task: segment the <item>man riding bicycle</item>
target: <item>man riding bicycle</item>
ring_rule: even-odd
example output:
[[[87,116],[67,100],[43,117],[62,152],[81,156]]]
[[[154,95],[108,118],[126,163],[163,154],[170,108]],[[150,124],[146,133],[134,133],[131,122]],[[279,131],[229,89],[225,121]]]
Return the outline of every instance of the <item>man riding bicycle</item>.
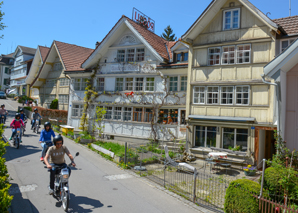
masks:
[[[49,170],[50,168],[50,180],[49,195],[53,195],[55,176],[56,172],[59,172],[52,166],[58,166],[63,168],[67,167],[69,171],[69,177],[71,173],[71,172],[70,168],[68,168],[66,163],[65,162],[64,155],[67,154],[71,161],[73,167],[74,166],[75,168],[75,164],[73,156],[70,153],[66,146],[63,145],[63,137],[60,135],[58,135],[53,138],[54,145],[49,148],[44,159],[46,165]],[[50,161],[48,161],[49,159],[50,157]]]
[[[6,114],[7,116],[8,112],[5,108],[4,110],[5,106],[3,103],[1,106],[0,112],[0,116],[4,115],[4,124],[6,120]]]
[[[32,123],[31,129],[33,129],[36,119],[40,118],[41,119],[42,119],[41,115],[38,113],[38,109],[36,108],[35,107],[33,114],[32,112],[31,121],[32,119],[31,123]],[[41,123],[39,119],[39,121],[39,126]]]

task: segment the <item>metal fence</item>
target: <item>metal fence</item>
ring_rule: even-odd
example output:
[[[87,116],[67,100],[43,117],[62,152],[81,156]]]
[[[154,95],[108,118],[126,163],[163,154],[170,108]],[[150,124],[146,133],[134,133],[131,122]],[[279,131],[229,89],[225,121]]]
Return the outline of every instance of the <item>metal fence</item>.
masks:
[[[203,207],[208,208],[215,212],[223,212],[226,190],[228,187],[230,182],[222,177],[218,177],[211,175],[203,173],[195,173],[179,167],[165,166],[161,164],[153,169],[145,172],[142,172],[141,176],[144,176],[169,190],[174,192],[185,198],[194,202]]]

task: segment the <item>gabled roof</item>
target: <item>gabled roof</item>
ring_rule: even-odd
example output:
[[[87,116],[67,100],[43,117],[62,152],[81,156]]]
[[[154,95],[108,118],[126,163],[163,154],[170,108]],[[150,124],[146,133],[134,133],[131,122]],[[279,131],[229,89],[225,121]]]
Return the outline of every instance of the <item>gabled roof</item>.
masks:
[[[193,32],[192,31],[196,30],[195,35],[197,35],[203,30],[212,19],[217,12],[221,10],[222,6],[228,1],[226,0],[212,0],[212,1],[203,12],[199,17],[186,32],[182,37],[183,40],[190,37],[190,39],[194,39],[195,36],[191,36],[189,35]],[[279,29],[279,26],[269,18],[262,12],[250,2],[247,0],[237,0],[241,3],[249,10],[256,15],[259,19],[263,20],[264,23],[272,29],[276,31]]]
[[[170,48],[172,44],[172,43],[167,41],[154,33],[148,30],[139,24],[135,22],[129,18],[123,15],[104,38],[96,48],[90,55],[82,64],[82,68],[87,66],[87,61],[90,61],[97,53],[106,43],[108,39],[117,29],[121,24],[125,23],[129,29],[131,29],[133,33],[137,34],[138,38],[142,41],[143,40],[146,47],[147,43],[150,50],[150,47],[160,58],[160,60],[164,60],[169,61],[171,57],[171,53]]]
[[[296,15],[297,16],[283,17],[285,18],[273,19],[272,21],[279,25],[283,28],[287,35],[288,34],[298,34],[298,16]]]
[[[93,51],[93,49],[83,47],[72,44],[65,43],[57,41],[54,41],[56,45],[60,55],[62,61],[65,67],[65,71],[78,71],[83,70],[85,69],[81,68],[81,65],[85,60]]]
[[[41,61],[43,62],[45,59],[50,49],[50,48],[42,46],[38,46],[41,56]]]
[[[20,49],[21,49],[23,54],[35,55],[36,50],[37,49],[33,48],[22,46],[19,45]]]

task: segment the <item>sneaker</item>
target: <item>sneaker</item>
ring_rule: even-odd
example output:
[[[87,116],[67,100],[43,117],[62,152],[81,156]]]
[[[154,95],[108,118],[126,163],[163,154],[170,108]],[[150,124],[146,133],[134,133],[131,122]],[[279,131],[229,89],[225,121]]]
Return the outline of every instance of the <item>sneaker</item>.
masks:
[[[44,158],[42,157],[41,156],[40,161],[44,161]]]
[[[9,140],[12,140],[12,137],[10,137]]]
[[[54,193],[53,189],[49,189],[49,195],[53,195]]]
[[[22,143],[22,140],[19,142]]]

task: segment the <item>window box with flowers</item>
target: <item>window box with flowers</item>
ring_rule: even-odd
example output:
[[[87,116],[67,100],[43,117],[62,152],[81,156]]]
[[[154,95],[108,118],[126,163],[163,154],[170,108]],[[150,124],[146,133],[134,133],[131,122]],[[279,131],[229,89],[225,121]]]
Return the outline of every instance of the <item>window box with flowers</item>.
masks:
[[[244,167],[243,171],[244,169],[244,174],[247,176],[254,176],[255,175],[257,170],[256,167],[249,165],[246,167]]]

